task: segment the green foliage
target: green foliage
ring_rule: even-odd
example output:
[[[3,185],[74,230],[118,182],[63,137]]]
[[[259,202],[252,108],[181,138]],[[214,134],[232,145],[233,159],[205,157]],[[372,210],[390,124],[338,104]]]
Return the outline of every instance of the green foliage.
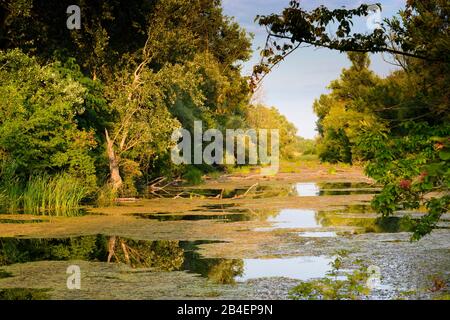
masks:
[[[20,288],[0,288],[0,300],[47,300],[51,297],[48,293],[49,289],[42,289]]]
[[[184,252],[180,245],[179,241],[138,241],[112,236],[96,235],[94,236],[87,236],[57,239],[27,239],[5,238],[0,239],[0,266],[35,261],[67,261],[74,260],[97,261],[123,263],[127,264],[134,268],[151,268],[162,271],[168,271],[179,270],[183,264],[184,260]]]
[[[250,128],[259,129],[275,129],[279,130],[280,155],[282,159],[293,159],[299,152],[298,145],[297,128],[283,115],[274,107],[268,107],[261,105],[252,105],[248,107],[246,123]]]
[[[350,164],[355,161],[362,160],[355,145],[358,135],[362,128],[367,127],[375,128],[380,125],[379,120],[376,118],[371,109],[372,100],[371,91],[380,80],[373,72],[369,70],[370,60],[366,54],[351,53],[348,55],[353,65],[348,69],[344,69],[339,79],[332,82],[329,87],[330,93],[322,96],[314,102],[314,110],[319,118],[317,124],[318,130],[320,135],[317,148],[321,161],[333,163],[341,162]]]
[[[82,201],[88,193],[88,189],[82,181],[67,174],[60,174],[49,177],[44,175],[32,177],[27,183],[22,198],[24,211],[28,213],[40,214],[73,215],[80,206]]]
[[[297,137],[296,148],[296,149],[302,156],[306,156],[310,155],[312,156],[317,154],[317,144],[315,140],[311,139],[306,139],[301,137]]]
[[[113,206],[117,197],[117,194],[109,183],[106,183],[106,184],[99,188],[97,191],[96,198],[95,196],[96,201],[96,205],[99,207],[106,207]]]
[[[0,269],[0,279],[11,277],[13,276],[12,273],[8,272],[4,270]]]
[[[20,2],[5,0],[0,5],[5,13],[0,34],[0,49],[10,49],[0,54],[0,78],[2,82],[0,102],[0,160],[4,169],[12,172],[9,193],[14,193],[25,185],[31,176],[44,173],[51,175],[64,172],[86,181],[91,196],[98,193],[101,203],[110,202],[112,193],[96,192],[97,180],[103,182],[109,178],[114,190],[120,185],[120,195],[138,195],[137,183],[162,175],[178,175],[184,169],[175,167],[170,161],[171,133],[180,126],[191,130],[194,120],[202,120],[207,127],[224,129],[232,123],[244,124],[249,96],[247,81],[240,73],[240,62],[250,59],[251,47],[250,36],[232,19],[223,15],[220,1],[194,1],[178,0],[142,2],[117,0],[94,3],[83,1],[77,4],[83,8],[83,29],[71,32],[60,28],[65,23],[68,1],[50,2],[25,0]],[[20,197],[9,196],[2,193],[0,197],[2,202]],[[7,206],[13,208],[18,206],[10,200]]]
[[[385,215],[389,215],[398,209],[417,209],[422,206],[426,207],[428,212],[414,227],[413,240],[417,240],[429,233],[435,228],[442,214],[449,212],[450,200],[449,190],[450,184],[450,161],[447,155],[450,149],[450,129],[449,125],[431,127],[425,123],[418,123],[408,122],[403,124],[409,135],[393,138],[385,133],[375,133],[367,132],[361,136],[360,147],[363,151],[370,154],[372,159],[366,168],[366,173],[386,185],[381,193],[374,198],[372,205]]]
[[[183,177],[187,182],[188,184],[195,185],[201,184],[203,181],[203,177],[202,179],[203,174],[204,173],[197,168],[193,166],[189,166],[183,176]]]
[[[254,69],[253,86],[257,85],[259,80],[295,49],[304,43],[348,53],[353,66],[343,70],[340,78],[329,85],[330,94],[322,95],[314,104],[314,110],[319,117],[318,130],[320,134],[317,150],[321,161],[352,163],[359,160],[366,162],[366,173],[384,186],[383,190],[373,201],[374,207],[386,216],[398,209],[417,209],[423,205],[429,211],[415,227],[412,239],[416,240],[432,231],[442,215],[449,210],[449,185],[448,181],[449,155],[448,146],[450,113],[448,112],[450,73],[449,49],[450,41],[448,18],[450,8],[445,0],[420,1],[413,0],[407,2],[404,10],[400,11],[398,16],[384,21],[381,27],[368,34],[353,33],[352,18],[369,15],[368,6],[364,4],[354,9],[339,9],[331,10],[323,6],[310,11],[302,10],[299,1],[291,1],[289,6],[281,14],[258,17],[259,23],[267,27],[270,33],[266,46],[262,53],[262,61]],[[369,52],[388,52],[401,68],[383,79],[376,76],[368,69],[370,62],[367,56]],[[333,22],[336,26],[334,34],[330,34],[329,27]]]
[[[76,115],[84,112],[85,108],[83,104],[86,89],[79,83],[66,74],[60,73],[55,65],[40,66],[36,60],[25,55],[18,50],[14,50],[6,52],[0,52],[0,80],[3,84],[0,88],[0,155],[2,162],[3,171],[7,171],[11,178],[11,170],[22,182],[35,173],[66,171],[74,176],[86,179],[86,185],[93,189],[95,185],[95,170],[94,161],[90,151],[96,144],[91,130],[87,131],[78,127]]]

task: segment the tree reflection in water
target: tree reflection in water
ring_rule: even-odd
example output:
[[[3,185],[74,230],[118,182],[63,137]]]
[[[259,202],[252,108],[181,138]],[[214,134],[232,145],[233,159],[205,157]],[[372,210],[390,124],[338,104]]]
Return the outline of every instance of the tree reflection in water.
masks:
[[[199,244],[211,243],[211,241],[194,241],[160,240],[155,241],[137,240],[116,236],[94,235],[64,238],[28,239],[6,238],[0,238],[0,266],[4,266],[19,263],[39,261],[61,261],[80,260],[94,262],[123,263],[133,268],[149,268],[155,271],[186,271],[199,274],[216,283],[229,284],[235,283],[234,278],[243,273],[243,261],[237,259],[203,258],[197,251]]]

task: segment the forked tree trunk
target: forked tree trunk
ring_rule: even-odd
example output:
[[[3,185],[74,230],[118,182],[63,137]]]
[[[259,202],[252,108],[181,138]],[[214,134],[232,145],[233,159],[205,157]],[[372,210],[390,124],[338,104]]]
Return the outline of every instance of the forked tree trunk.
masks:
[[[123,182],[121,177],[120,174],[118,160],[115,153],[113,145],[113,140],[112,142],[110,138],[107,129],[105,129],[105,133],[107,146],[107,153],[109,162],[110,172],[110,180],[112,187],[114,191],[118,191],[122,186]]]

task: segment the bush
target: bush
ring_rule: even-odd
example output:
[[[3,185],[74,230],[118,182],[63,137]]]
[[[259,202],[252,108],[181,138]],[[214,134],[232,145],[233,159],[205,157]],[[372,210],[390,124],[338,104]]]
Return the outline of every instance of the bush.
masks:
[[[195,185],[201,184],[203,181],[202,177],[204,173],[195,167],[188,167],[187,170],[183,176],[184,180],[185,179],[188,184]]]

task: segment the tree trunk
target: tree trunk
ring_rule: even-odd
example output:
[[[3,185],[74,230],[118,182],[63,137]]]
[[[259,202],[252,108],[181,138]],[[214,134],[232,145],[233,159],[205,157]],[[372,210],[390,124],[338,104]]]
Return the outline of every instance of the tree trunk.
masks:
[[[109,162],[110,172],[110,179],[112,186],[113,190],[116,191],[120,189],[123,183],[122,179],[120,175],[119,166],[117,158],[114,150],[113,143],[110,138],[107,129],[105,129],[105,133],[107,146],[107,153]]]

